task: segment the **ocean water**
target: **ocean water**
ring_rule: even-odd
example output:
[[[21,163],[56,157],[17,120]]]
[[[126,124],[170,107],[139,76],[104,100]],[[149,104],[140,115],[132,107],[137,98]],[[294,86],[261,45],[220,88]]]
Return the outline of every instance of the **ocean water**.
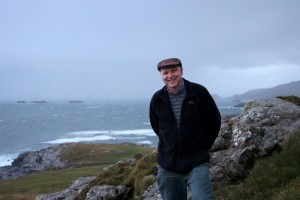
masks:
[[[149,102],[145,101],[103,101],[101,102],[90,102],[78,103],[58,102],[36,103],[0,103],[0,166],[10,165],[13,160],[22,152],[36,150],[58,144],[69,142],[83,142],[106,143],[121,143],[125,142],[155,146],[157,145],[158,140],[151,128],[148,116],[148,110]],[[221,114],[223,115],[240,113],[241,109],[233,107],[219,107]]]

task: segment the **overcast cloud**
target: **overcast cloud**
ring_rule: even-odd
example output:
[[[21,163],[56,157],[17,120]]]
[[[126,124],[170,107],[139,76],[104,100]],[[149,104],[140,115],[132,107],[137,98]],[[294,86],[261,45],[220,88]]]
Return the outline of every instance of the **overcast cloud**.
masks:
[[[251,89],[265,88],[300,80],[300,1],[296,0],[260,0],[239,1],[230,0],[210,1],[192,0],[188,1],[166,0],[132,0],[128,1],[114,0],[104,1],[53,0],[49,1],[29,0],[0,0],[0,100],[23,100],[82,99],[123,98],[150,98],[154,92],[163,86],[160,75],[155,66],[160,60],[170,57],[177,57],[182,60],[185,79],[204,85],[213,94],[225,97],[243,93]]]

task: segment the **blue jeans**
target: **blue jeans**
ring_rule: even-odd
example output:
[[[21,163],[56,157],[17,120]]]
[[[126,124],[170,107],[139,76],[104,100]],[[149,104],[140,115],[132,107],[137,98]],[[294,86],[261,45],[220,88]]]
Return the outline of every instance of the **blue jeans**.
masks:
[[[212,200],[214,199],[210,176],[209,175],[209,164],[207,163],[195,167],[193,170],[188,173],[183,175],[174,173],[164,169],[158,165],[157,183],[163,200],[187,200],[187,187],[189,188],[192,195],[192,200]]]

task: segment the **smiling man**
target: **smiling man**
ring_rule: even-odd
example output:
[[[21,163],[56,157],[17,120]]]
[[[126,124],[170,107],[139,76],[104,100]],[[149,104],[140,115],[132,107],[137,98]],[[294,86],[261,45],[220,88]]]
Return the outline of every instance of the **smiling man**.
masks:
[[[158,149],[158,168],[157,181],[161,195],[164,200],[182,200],[187,199],[187,186],[192,194],[192,199],[207,200],[214,199],[210,176],[209,175],[209,150],[213,144],[218,134],[221,123],[221,117],[218,109],[212,97],[204,86],[199,84],[190,82],[183,78],[183,69],[181,61],[177,58],[169,58],[158,63],[157,67],[162,77],[165,86],[154,94],[151,100],[149,114],[152,128],[159,138]]]

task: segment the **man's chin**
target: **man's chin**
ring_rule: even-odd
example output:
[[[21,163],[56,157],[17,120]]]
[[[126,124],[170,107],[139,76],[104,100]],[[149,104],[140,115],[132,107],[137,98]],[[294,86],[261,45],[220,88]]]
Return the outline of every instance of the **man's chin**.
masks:
[[[168,87],[173,89],[177,87],[179,85],[175,83],[170,83],[172,84],[167,84]]]

